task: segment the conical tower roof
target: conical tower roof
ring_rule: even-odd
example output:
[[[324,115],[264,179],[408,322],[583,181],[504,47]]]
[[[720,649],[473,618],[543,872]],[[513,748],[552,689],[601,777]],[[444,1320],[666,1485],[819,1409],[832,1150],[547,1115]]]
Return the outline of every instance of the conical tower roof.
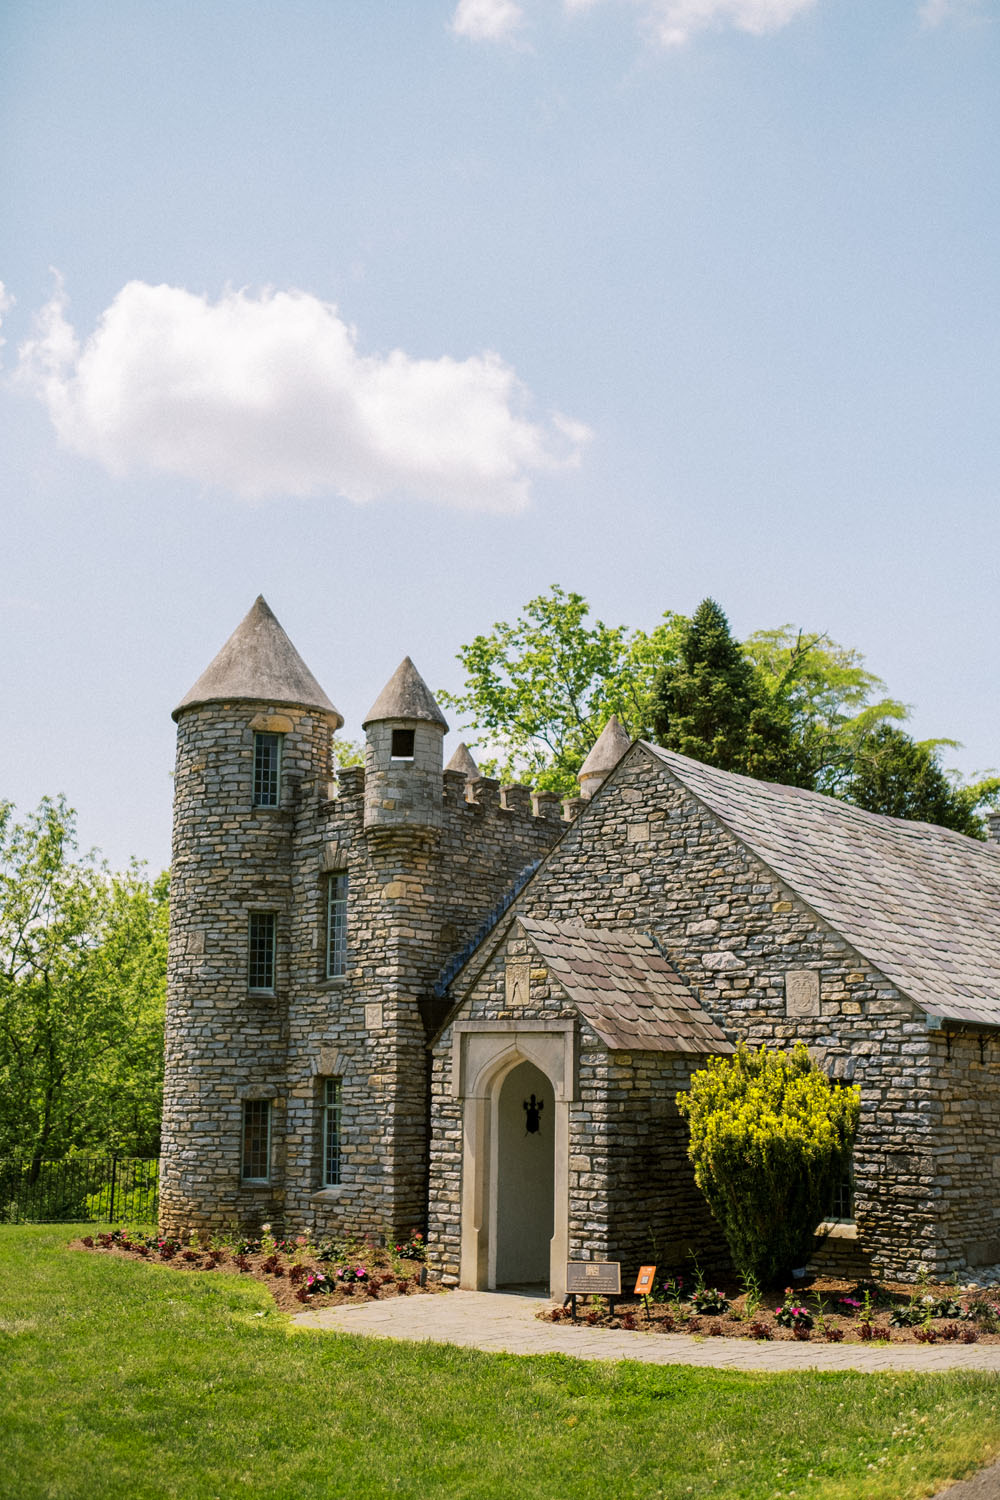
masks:
[[[437,723],[447,732],[448,726],[433,696],[408,655],[403,660],[379,695],[364,719],[362,727],[366,729],[370,723],[391,720],[416,720]]]
[[[460,771],[470,780],[478,779],[480,775],[479,769],[466,744],[462,742],[457,747],[445,769],[451,771]]]
[[[603,781],[615,767],[631,744],[630,737],[616,716],[612,714],[577,775],[582,787],[596,780]]]
[[[318,710],[336,718],[336,728],[343,724],[343,717],[332,704],[303,661],[263,597],[259,595],[252,608],[171,715],[176,721],[184,710],[211,702],[265,702]]]

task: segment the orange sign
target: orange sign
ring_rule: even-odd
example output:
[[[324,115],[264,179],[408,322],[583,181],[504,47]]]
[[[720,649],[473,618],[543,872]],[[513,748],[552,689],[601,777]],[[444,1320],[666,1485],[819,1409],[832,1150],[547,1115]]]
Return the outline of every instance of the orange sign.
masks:
[[[634,1295],[646,1296],[652,1291],[656,1269],[656,1265],[640,1267],[634,1290]]]

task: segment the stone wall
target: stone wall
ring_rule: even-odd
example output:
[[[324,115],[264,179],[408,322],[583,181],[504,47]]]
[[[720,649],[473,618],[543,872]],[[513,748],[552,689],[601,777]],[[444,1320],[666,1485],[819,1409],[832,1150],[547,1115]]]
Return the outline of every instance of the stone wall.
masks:
[[[294,835],[304,780],[329,771],[330,721],[325,715],[271,705],[211,704],[185,711],[179,719],[175,787],[160,1218],[165,1228],[208,1227],[280,1216],[284,1179],[282,1115],[285,1104],[285,1054],[291,986],[290,942],[292,929],[291,882]],[[271,1099],[274,1140],[270,1183],[260,1186],[240,1182],[241,1116],[244,1099]],[[247,974],[249,912],[255,910],[276,912],[276,981],[273,995],[249,992]],[[284,734],[280,806],[252,807],[254,729]]]
[[[702,1059],[665,1052],[612,1052],[582,1017],[514,921],[500,929],[504,935],[464,996],[460,1019],[471,1023],[560,1022],[576,1028],[576,1094],[570,1105],[566,1176],[569,1259],[621,1260],[625,1279],[650,1260],[665,1270],[689,1269],[692,1251],[708,1271],[724,1263],[704,1201],[696,1189],[686,1153],[686,1131],[674,1100]],[[460,1278],[462,1142],[462,1100],[454,1093],[454,1027],[449,1023],[434,1046],[434,1104],[429,1215],[429,1258],[432,1270],[450,1285]],[[510,983],[511,966],[527,962],[528,986]],[[542,1117],[542,1129],[553,1129],[551,1113]]]
[[[922,1013],[759,861],[661,763],[637,745],[574,824],[511,909],[537,918],[636,929],[651,933],[703,1005],[733,1041],[786,1046],[801,1038],[831,1075],[860,1084],[862,1110],[855,1156],[857,1242],[877,1274],[911,1277],[922,1262],[941,1275],[963,1268],[967,1258],[967,1212],[984,1180],[995,1184],[993,1143],[997,1138],[995,1060],[978,1077],[953,1048],[954,1071],[942,1070],[943,1044],[929,1038]],[[434,1205],[442,1266],[450,1263],[451,1224],[440,1205]],[[981,1205],[973,1218],[986,1242],[998,1232],[993,1208]],[[965,1135],[970,1121],[984,1132],[982,1147],[970,1148]],[[949,1171],[941,1174],[937,1160],[947,1150]]]
[[[424,1009],[445,961],[469,940],[524,866],[541,858],[562,827],[547,805],[536,815],[527,792],[502,793],[495,782],[479,781],[477,801],[467,801],[463,775],[439,771],[434,806],[419,827],[365,827],[365,771],[350,767],[331,783],[329,744],[332,725],[322,717],[261,705],[206,706],[181,715],[178,737],[162,1211],[164,1229],[272,1224],[333,1234],[396,1235],[425,1224],[427,1185],[428,1071]],[[241,1100],[268,1098],[272,1105],[271,1180],[261,1187],[240,1183]],[[284,734],[282,807],[251,808],[253,732],[270,714]],[[247,922],[254,907],[278,914],[278,973],[273,998],[247,990]],[[341,870],[349,876],[347,967],[343,978],[325,978],[326,879]],[[342,1079],[342,1182],[324,1190],[321,1185],[321,1092],[327,1077]],[[429,796],[425,746],[415,766],[394,766],[395,778],[416,771],[415,805]]]

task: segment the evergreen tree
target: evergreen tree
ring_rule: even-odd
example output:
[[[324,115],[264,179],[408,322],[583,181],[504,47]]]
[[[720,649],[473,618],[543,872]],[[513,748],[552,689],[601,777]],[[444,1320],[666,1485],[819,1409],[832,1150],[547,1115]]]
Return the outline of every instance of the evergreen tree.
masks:
[[[681,638],[677,661],[663,666],[655,677],[650,706],[650,718],[657,741],[665,747],[705,763],[762,779],[800,786],[812,786],[808,755],[794,730],[788,706],[769,692],[764,677],[731,634],[725,613],[713,599],[702,601]]]

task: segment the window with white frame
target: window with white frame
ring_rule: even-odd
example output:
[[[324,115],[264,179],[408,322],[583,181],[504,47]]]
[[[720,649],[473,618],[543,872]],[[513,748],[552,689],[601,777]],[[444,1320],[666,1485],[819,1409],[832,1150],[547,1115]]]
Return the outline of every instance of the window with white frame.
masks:
[[[241,1179],[245,1182],[265,1182],[269,1180],[270,1148],[271,1105],[269,1100],[244,1100],[243,1107],[241,1164]]]
[[[276,914],[272,912],[254,912],[249,913],[248,940],[248,986],[249,990],[273,991],[275,986]]]
[[[322,1182],[324,1187],[338,1185],[341,1180],[341,1123],[342,1093],[341,1080],[337,1078],[326,1078],[323,1083],[322,1106]]]
[[[282,744],[283,735],[276,733],[254,732],[254,761],[253,806],[278,806],[280,799]]]
[[[346,872],[334,872],[327,877],[326,952],[326,978],[342,977],[346,969],[347,947],[347,921],[348,877]]]

